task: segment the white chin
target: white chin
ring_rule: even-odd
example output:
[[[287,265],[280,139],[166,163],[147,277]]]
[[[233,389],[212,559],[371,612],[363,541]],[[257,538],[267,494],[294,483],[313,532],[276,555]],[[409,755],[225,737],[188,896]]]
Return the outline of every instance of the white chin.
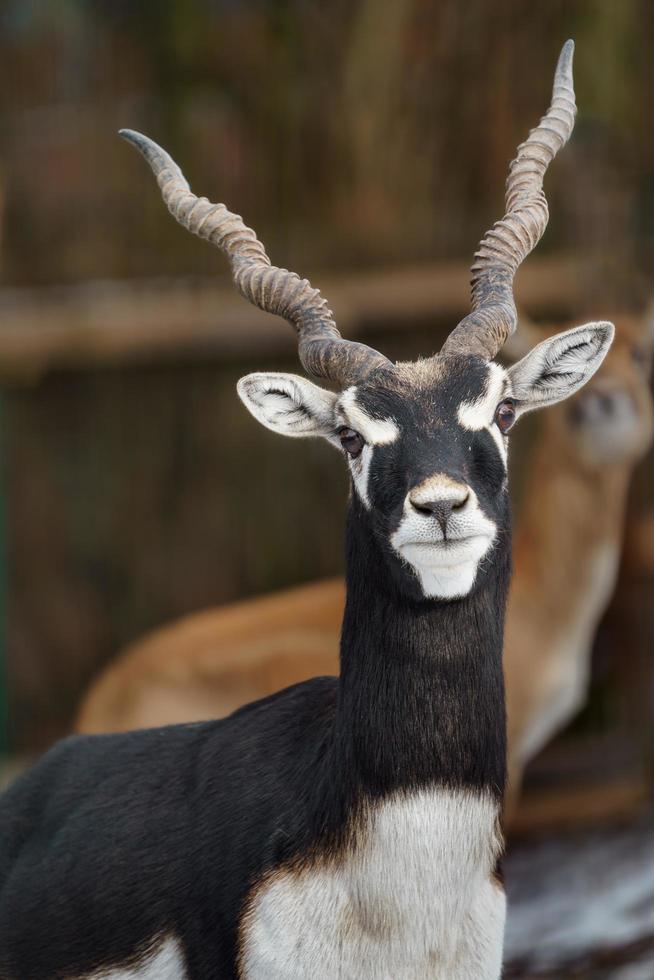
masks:
[[[399,549],[402,556],[412,567],[418,576],[424,595],[431,598],[449,599],[463,597],[471,591],[475,581],[480,560],[487,552],[492,542],[491,538],[484,536],[476,536],[457,542],[452,542],[446,547],[439,543],[429,545],[425,543],[404,545]]]

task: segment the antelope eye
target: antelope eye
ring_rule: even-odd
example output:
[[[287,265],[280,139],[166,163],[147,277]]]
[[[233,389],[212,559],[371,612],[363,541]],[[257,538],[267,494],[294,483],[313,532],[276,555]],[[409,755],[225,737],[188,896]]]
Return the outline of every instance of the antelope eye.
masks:
[[[634,363],[641,367],[645,367],[649,360],[647,351],[641,347],[633,347],[631,350],[631,357]]]
[[[498,405],[495,414],[495,422],[502,433],[505,434],[511,429],[516,419],[516,414],[515,403],[513,399],[506,399]]]
[[[345,427],[340,429],[338,433],[340,440],[342,446],[345,450],[352,458],[356,458],[361,452],[364,445],[364,441],[362,437],[359,433],[352,429]]]

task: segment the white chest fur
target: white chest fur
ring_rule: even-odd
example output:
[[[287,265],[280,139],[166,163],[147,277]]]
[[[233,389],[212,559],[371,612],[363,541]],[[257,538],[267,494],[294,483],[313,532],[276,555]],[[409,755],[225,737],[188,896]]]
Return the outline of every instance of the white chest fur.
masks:
[[[491,877],[501,846],[497,828],[497,806],[489,797],[464,791],[437,789],[387,799],[372,812],[355,850],[331,864],[321,863],[275,874],[255,893],[242,933],[241,976],[250,980],[434,980],[495,980],[500,976],[505,912],[504,892]]]

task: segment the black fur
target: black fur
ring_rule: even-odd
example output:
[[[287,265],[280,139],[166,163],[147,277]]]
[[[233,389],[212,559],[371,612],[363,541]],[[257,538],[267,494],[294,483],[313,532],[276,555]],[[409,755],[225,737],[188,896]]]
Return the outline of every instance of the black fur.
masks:
[[[135,958],[164,934],[171,934],[181,941],[192,980],[234,977],[238,917],[249,887],[262,871],[312,847],[321,836],[324,808],[333,826],[330,748],[337,680],[322,677],[247,707],[226,720],[116,735],[72,737],[60,743],[6,793],[0,804],[0,855],[0,975],[3,980],[45,980],[83,976],[101,966]]]
[[[370,803],[397,790],[442,785],[488,790],[500,801],[505,781],[505,730],[501,656],[504,609],[509,576],[509,516],[504,476],[494,474],[496,450],[481,435],[436,429],[443,403],[429,406],[435,422],[413,464],[389,451],[378,456],[371,511],[352,497],[348,518],[347,573],[348,595],[343,628],[341,678],[317,678],[242,709],[226,720],[110,736],[73,737],[57,745],[0,799],[0,977],[4,980],[40,980],[83,976],[101,967],[135,961],[168,934],[181,942],[190,980],[236,978],[238,926],[249,890],[269,871],[286,863],[352,846],[351,826]],[[474,487],[501,530],[468,598],[444,602],[422,599],[414,576],[392,552],[387,539],[408,481],[437,466],[451,470],[448,460]],[[425,406],[414,409],[416,429]]]
[[[395,576],[386,575],[386,562],[367,528],[368,514],[357,500],[351,506],[348,522],[347,600],[343,628],[339,706],[343,719],[338,729],[345,734],[343,753],[367,794],[380,796],[398,789],[435,784],[491,790],[500,801],[504,791],[506,754],[503,679],[501,659],[505,600],[510,571],[509,533],[504,531],[486,566],[479,573],[477,585],[469,598],[445,602],[406,597]]]

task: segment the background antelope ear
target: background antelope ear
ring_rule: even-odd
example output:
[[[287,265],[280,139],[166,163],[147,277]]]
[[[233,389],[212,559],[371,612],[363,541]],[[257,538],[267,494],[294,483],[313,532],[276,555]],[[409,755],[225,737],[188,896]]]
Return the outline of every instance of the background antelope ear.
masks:
[[[331,441],[335,441],[334,418],[334,406],[338,396],[330,391],[323,389],[302,377],[283,373],[254,373],[241,378],[237,385],[237,392],[245,406],[258,421],[271,430],[284,435],[296,437],[323,436]]]
[[[598,322],[584,325],[553,336],[540,343],[508,371],[516,404],[517,415],[558,402],[572,395],[589,380],[601,364],[613,340],[615,329],[611,322]]]
[[[526,356],[531,349],[544,340],[552,333],[552,328],[548,329],[536,323],[527,315],[523,309],[518,308],[518,323],[517,328],[507,339],[499,354],[503,363],[514,363]]]

